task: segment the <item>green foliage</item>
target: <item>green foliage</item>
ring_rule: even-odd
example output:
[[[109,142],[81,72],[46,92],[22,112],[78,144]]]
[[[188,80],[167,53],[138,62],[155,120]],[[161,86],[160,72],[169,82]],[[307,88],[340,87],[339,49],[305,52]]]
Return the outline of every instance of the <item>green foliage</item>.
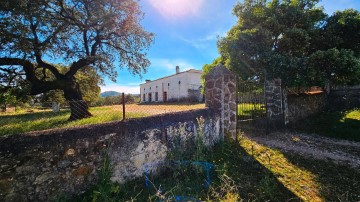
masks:
[[[219,57],[217,58],[210,64],[205,64],[202,68],[203,74],[201,76],[201,80],[202,86],[205,86],[205,76],[215,67],[220,64],[224,64],[223,58]],[[205,89],[206,88],[202,88],[203,92]]]
[[[292,0],[286,1],[272,0],[246,0],[235,5],[233,12],[238,19],[238,23],[228,31],[227,35],[218,41],[218,48],[221,60],[228,68],[237,73],[241,80],[250,80],[256,76],[262,78],[281,78],[283,84],[289,87],[294,87],[318,85],[325,85],[326,81],[339,85],[358,83],[360,70],[359,61],[360,15],[358,11],[351,9],[336,13],[328,18],[321,7],[315,7],[319,0]],[[215,62],[209,65],[204,65],[204,70],[211,69]],[[326,67],[326,73],[321,71]]]
[[[339,50],[334,48],[323,51],[318,51],[312,54],[309,59],[309,66],[313,72],[311,79],[316,81],[314,82],[323,86],[327,83],[334,85],[355,85],[360,83],[360,58],[356,57],[352,50],[344,49]]]
[[[61,0],[57,1],[49,0],[34,1],[28,0],[15,0],[11,1],[0,1],[0,33],[2,37],[0,41],[1,52],[0,63],[0,79],[14,75],[25,78],[31,85],[31,95],[37,95],[56,90],[62,91],[67,101],[78,101],[79,108],[75,109],[75,105],[70,105],[72,114],[68,120],[75,120],[89,117],[88,107],[85,101],[90,101],[97,97],[100,90],[97,86],[100,76],[106,76],[115,82],[117,75],[116,67],[126,67],[133,74],[142,74],[150,64],[145,52],[153,40],[153,34],[146,31],[141,27],[140,21],[143,15],[137,1],[133,0],[120,1],[106,0]],[[58,61],[63,62],[66,67],[66,72],[54,65]],[[58,100],[58,91],[48,97]]]
[[[265,173],[263,178],[260,180],[259,185],[261,189],[261,190],[266,196],[270,198],[274,198],[276,197],[276,193],[278,190],[276,182],[276,178],[275,178],[269,173]]]
[[[9,75],[5,76],[1,81],[1,72],[0,75],[0,107],[6,107],[6,105],[19,106],[25,105],[26,103],[30,101],[32,97],[28,93],[30,88],[29,83],[30,82],[24,81],[24,79],[20,76],[13,75]]]
[[[75,78],[77,82],[81,84],[80,86],[80,90],[84,100],[91,103],[94,102],[100,98],[100,89],[99,85],[103,83],[102,79],[94,69],[88,66],[80,70],[75,74]],[[62,104],[66,102],[63,91],[61,90],[51,90],[44,93],[40,96],[38,96],[42,102],[57,102]],[[51,72],[47,70],[45,73],[46,75],[46,81],[52,81],[57,80]],[[68,67],[61,65],[54,65],[58,70],[60,72],[65,74],[69,69]],[[41,75],[43,72],[37,70],[37,74]],[[30,94],[30,90],[25,93]]]
[[[112,183],[110,179],[111,177],[111,171],[112,171],[109,157],[105,151],[103,163],[101,167],[98,171],[98,182],[94,188],[92,190],[90,197],[92,202],[101,201],[111,201],[111,198],[118,193],[119,193],[120,186],[116,183]]]
[[[204,143],[205,123],[205,119],[201,116],[197,118],[196,119],[198,124],[197,131],[197,135],[195,138],[195,153],[193,159],[195,161],[205,161],[206,157],[206,151],[207,149]]]
[[[347,9],[343,11],[336,11],[331,17],[327,18],[326,23],[322,29],[318,37],[319,37],[322,43],[318,46],[320,46],[322,50],[331,49],[331,48],[344,49],[352,50],[358,58],[360,55],[360,11],[352,9]]]

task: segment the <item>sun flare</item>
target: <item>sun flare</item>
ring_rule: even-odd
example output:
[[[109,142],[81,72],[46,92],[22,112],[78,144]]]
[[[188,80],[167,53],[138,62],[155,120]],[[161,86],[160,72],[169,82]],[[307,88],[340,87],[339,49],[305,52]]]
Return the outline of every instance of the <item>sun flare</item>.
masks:
[[[199,13],[200,9],[204,2],[204,0],[148,0],[151,5],[165,18],[168,19],[176,19],[188,17],[197,15]]]

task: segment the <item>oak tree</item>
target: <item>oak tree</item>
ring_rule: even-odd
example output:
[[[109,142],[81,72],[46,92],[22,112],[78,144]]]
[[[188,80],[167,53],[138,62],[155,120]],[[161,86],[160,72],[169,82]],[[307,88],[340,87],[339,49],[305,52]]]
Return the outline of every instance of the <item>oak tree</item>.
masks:
[[[353,84],[360,81],[359,49],[360,45],[360,16],[358,11],[352,10],[339,11],[330,16],[324,13],[323,8],[316,6],[319,0],[245,0],[235,5],[233,12],[238,18],[237,24],[231,28],[227,35],[218,41],[218,47],[221,59],[227,67],[235,72],[244,80],[260,77],[276,78],[281,78],[284,84],[289,87],[296,86],[324,85],[330,83],[341,85]]]
[[[13,0],[9,1],[0,1],[0,70],[5,76],[10,71],[16,74],[22,74],[31,85],[31,94],[35,95],[47,92],[51,90],[60,90],[64,93],[64,97],[70,102],[71,114],[69,120],[74,120],[89,117],[88,105],[83,99],[80,89],[81,84],[76,79],[75,74],[87,67],[91,67],[99,74],[114,80],[117,76],[116,67],[126,67],[134,74],[141,74],[149,64],[145,51],[151,44],[153,40],[153,34],[144,30],[140,24],[143,14],[135,0]],[[61,72],[52,64],[62,63],[68,66],[67,72]],[[36,74],[40,70],[42,74]]]

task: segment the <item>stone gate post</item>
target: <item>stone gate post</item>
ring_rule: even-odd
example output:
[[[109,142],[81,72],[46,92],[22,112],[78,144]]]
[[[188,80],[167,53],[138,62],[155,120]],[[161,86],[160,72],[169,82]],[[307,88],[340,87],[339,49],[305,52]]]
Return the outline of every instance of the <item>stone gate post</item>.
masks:
[[[275,79],[268,81],[267,79],[266,84],[266,91],[265,96],[266,94],[267,112],[267,116],[270,122],[270,127],[282,127],[284,124],[284,107],[288,107],[287,106],[283,106],[284,102],[284,100],[283,96],[284,96],[281,85],[281,79]]]
[[[233,73],[222,65],[219,65],[214,68],[206,75],[205,82],[205,102],[206,106],[214,110],[215,112],[220,114],[221,120],[221,131],[223,135],[226,134],[235,139],[236,137],[236,131],[237,117],[236,110],[237,112],[236,99],[236,77],[234,73]]]

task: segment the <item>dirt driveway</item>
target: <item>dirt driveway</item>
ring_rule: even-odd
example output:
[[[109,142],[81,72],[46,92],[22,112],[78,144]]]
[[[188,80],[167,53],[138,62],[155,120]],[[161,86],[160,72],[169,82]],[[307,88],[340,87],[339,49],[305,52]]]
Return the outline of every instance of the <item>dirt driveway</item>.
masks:
[[[199,103],[193,104],[186,104],[172,103],[168,104],[160,103],[158,104],[126,104],[126,111],[129,112],[142,112],[150,115],[154,115],[168,113],[169,113],[192,110],[205,108],[205,104],[203,103],[197,104]],[[117,109],[122,110],[122,106],[118,105],[114,105],[114,108]]]
[[[301,155],[311,157],[316,159],[325,160],[330,160],[334,162],[339,164],[348,165],[354,168],[360,168],[360,142],[356,142],[323,137],[315,134],[292,133],[290,132],[275,132],[267,135],[261,135],[261,136],[246,134],[247,137],[261,144],[284,151],[284,152],[297,153]]]

